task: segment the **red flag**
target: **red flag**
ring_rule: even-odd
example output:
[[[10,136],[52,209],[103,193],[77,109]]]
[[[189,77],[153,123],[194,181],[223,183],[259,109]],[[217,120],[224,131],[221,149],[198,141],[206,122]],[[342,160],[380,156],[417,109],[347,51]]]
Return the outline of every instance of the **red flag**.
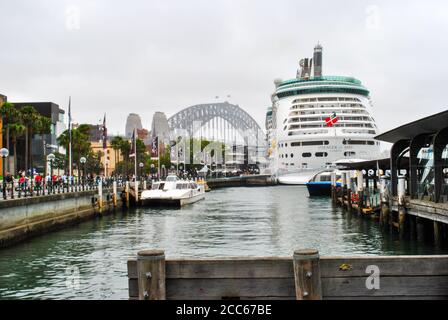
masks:
[[[332,127],[338,120],[338,118],[336,114],[337,113],[333,113],[331,116],[326,118],[325,121],[325,122],[328,127]]]

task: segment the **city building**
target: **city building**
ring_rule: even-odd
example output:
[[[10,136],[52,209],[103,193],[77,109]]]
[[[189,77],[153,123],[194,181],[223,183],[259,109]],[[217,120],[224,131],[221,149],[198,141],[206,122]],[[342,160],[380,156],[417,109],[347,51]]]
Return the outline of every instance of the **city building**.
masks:
[[[47,155],[53,152],[58,152],[65,153],[64,149],[58,145],[57,138],[62,132],[66,130],[66,126],[64,122],[64,117],[65,111],[56,104],[52,102],[12,102],[17,109],[20,109],[26,106],[33,106],[40,115],[47,117],[51,119],[51,130],[49,134],[39,135],[41,134],[36,134],[32,137],[31,146],[31,153],[33,166],[36,171],[41,172],[45,172],[46,159],[45,161]],[[11,141],[10,142],[9,171],[14,172],[25,169],[25,137],[22,136],[17,139],[17,168],[14,168],[13,149],[13,145]]]
[[[150,132],[146,129],[137,129],[137,135],[138,139],[142,140],[143,141],[146,146],[147,144],[147,146],[151,144],[151,139]]]
[[[139,115],[134,113],[130,113],[127,118],[126,122],[125,131],[125,137],[127,138],[131,138],[135,129],[141,130],[143,128],[140,116]]]
[[[155,112],[155,113],[152,120],[151,135],[153,137],[159,137],[160,140],[165,142],[165,143],[169,142],[170,133],[170,129],[168,123],[167,117],[166,117],[165,113],[161,112]]]
[[[98,154],[99,151],[101,155],[100,159],[102,166],[106,165],[107,175],[108,176],[112,175],[114,173],[116,166],[117,163],[123,160],[123,158],[120,152],[113,149],[110,141],[108,139],[107,144],[107,149],[103,150],[103,142],[101,141],[92,141],[91,144],[92,151],[97,154]]]

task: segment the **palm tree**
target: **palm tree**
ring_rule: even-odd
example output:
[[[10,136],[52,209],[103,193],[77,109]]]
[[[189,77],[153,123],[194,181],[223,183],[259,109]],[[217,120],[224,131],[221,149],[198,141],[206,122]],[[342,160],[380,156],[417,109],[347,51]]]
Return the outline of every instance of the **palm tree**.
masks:
[[[24,125],[20,123],[13,123],[8,125],[9,127],[9,131],[14,150],[13,152],[14,170],[13,175],[17,175],[17,139],[24,134],[26,129]]]
[[[39,116],[35,124],[35,133],[41,135],[42,142],[43,144],[43,148],[46,148],[45,143],[44,135],[47,134],[51,133],[51,127],[52,123],[51,118],[50,118],[43,116]],[[43,159],[44,169],[44,175],[46,175],[46,170],[47,168],[46,163],[46,159]]]
[[[25,172],[27,172],[29,168],[28,165],[32,166],[31,155],[31,139],[36,122],[39,116],[39,114],[33,106],[25,106],[20,109],[21,118],[25,127],[25,146],[26,144],[25,151]]]
[[[4,102],[0,107],[0,111],[2,118],[2,129],[4,134],[5,132],[6,147],[9,151],[10,149],[10,144],[9,146],[10,138],[10,125],[14,124],[14,119],[17,118],[17,111],[13,104],[9,102]],[[9,162],[7,162],[6,166],[8,171],[9,169]]]
[[[77,166],[78,171],[80,167],[80,158],[89,154],[91,150],[91,145],[89,139],[90,125],[83,124],[76,128],[71,130],[72,157],[72,160]],[[63,146],[67,151],[69,150],[70,135],[68,130],[65,130],[57,139],[59,144]],[[68,151],[66,156],[68,157]],[[68,167],[69,165],[67,160]]]
[[[121,149],[124,139],[120,136],[116,136],[112,139],[111,144],[111,145],[114,151],[115,155],[115,169],[117,166],[117,161],[119,153],[119,152]]]

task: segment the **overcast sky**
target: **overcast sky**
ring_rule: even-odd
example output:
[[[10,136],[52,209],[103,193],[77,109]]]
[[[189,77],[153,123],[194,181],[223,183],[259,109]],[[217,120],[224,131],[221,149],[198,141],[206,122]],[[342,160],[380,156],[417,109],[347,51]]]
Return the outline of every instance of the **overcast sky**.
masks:
[[[270,104],[270,96],[274,89],[273,80],[294,78],[300,57],[311,57],[314,45],[319,41],[324,47],[323,71],[327,75],[344,75],[357,77],[370,90],[374,105],[374,115],[382,132],[417,118],[447,109],[448,73],[448,1],[442,1],[272,1],[202,1],[182,0],[178,1],[56,0],[0,0],[0,93],[6,95],[10,101],[52,101],[66,109],[71,94],[73,121],[85,123],[98,123],[107,112],[109,132],[124,134],[126,115],[132,111],[141,115],[144,128],[149,128],[154,111],[165,111],[168,117],[184,108],[195,104],[226,100],[238,104],[255,118],[263,128],[266,109]]]

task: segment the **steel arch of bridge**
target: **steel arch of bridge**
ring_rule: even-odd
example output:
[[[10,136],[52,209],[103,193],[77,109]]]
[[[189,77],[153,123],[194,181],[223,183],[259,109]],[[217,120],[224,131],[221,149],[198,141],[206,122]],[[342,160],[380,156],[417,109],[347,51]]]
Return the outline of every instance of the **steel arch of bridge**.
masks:
[[[189,136],[193,136],[195,128],[194,127],[194,122],[201,121],[203,126],[211,120],[215,118],[221,118],[228,122],[236,130],[243,136],[246,136],[250,145],[260,145],[260,141],[263,141],[263,131],[255,120],[245,111],[237,105],[234,105],[227,102],[222,103],[200,104],[186,108],[175,114],[168,119],[168,124],[171,130],[178,129],[182,129],[188,132]]]

